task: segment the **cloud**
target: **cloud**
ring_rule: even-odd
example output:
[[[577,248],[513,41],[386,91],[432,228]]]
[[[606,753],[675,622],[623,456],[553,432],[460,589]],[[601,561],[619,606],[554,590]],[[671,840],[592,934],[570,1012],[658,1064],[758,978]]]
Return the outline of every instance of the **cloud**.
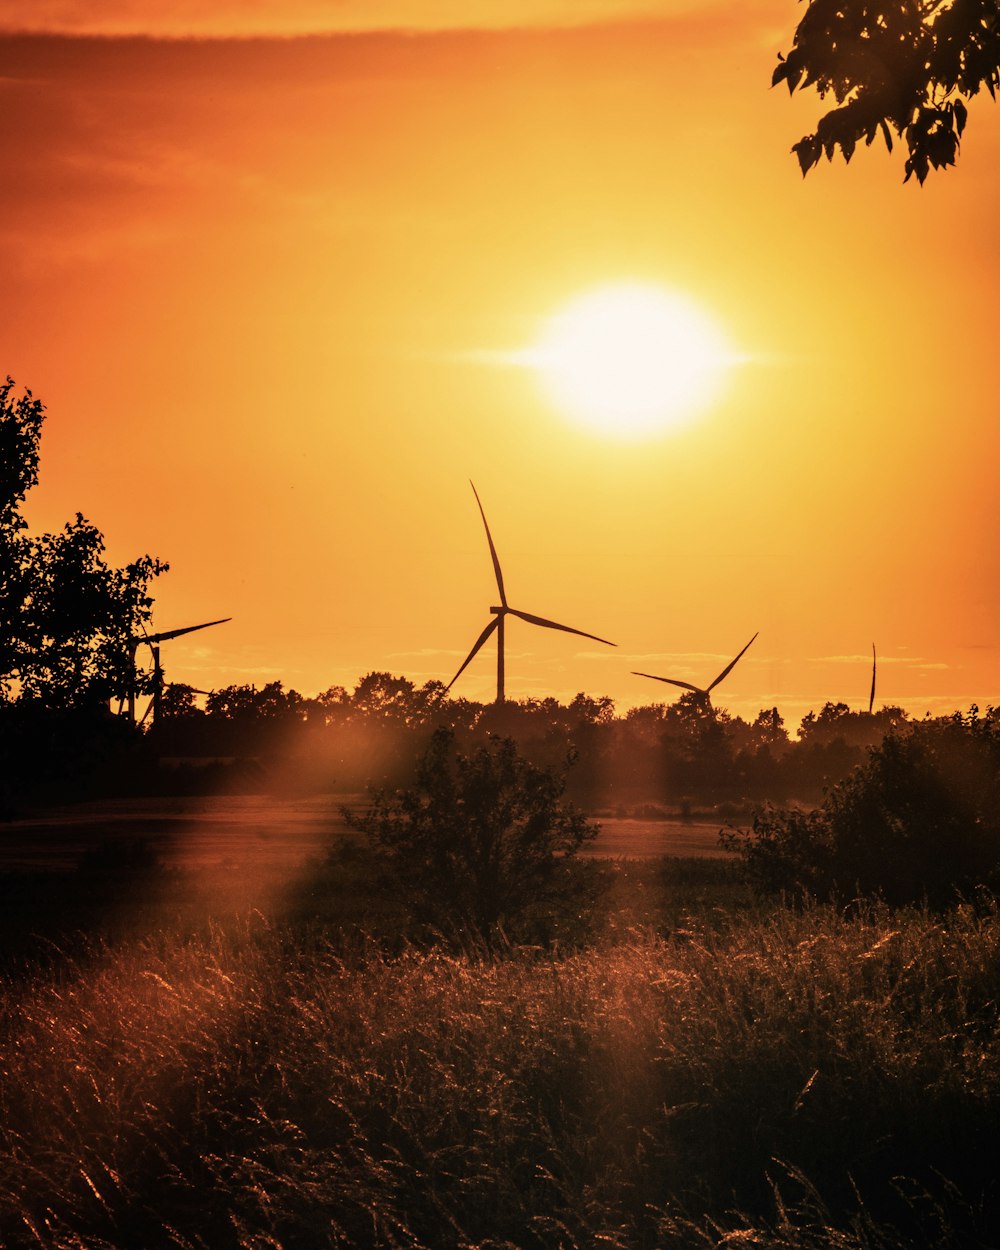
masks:
[[[695,666],[710,665],[714,662],[726,663],[733,658],[732,654],[704,652],[672,652],[668,653],[623,653],[623,658],[631,662],[654,663],[668,663],[677,666]],[[741,665],[745,663],[768,662],[760,657],[751,657],[749,653],[740,660]]]
[[[416,6],[412,0],[176,0],[170,4],[144,0],[105,0],[98,6],[91,0],[36,0],[28,7],[20,0],[0,0],[0,31],[165,38],[227,38],[358,33],[380,31],[434,32],[453,30],[569,27],[671,18],[705,12],[705,0],[482,0],[473,7],[464,0],[431,0]]]
[[[920,657],[884,656],[879,655],[877,660],[878,666],[889,665],[899,665],[922,670],[944,670],[950,668],[948,664],[941,662],[933,662]],[[839,655],[816,657],[810,662],[817,663],[844,664],[870,664],[872,658],[871,653],[854,655]]]

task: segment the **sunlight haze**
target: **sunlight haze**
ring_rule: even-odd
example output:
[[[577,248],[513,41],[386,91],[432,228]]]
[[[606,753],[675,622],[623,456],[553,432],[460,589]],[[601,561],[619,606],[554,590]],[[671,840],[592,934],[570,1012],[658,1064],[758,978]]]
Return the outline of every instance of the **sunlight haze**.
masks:
[[[157,630],[231,616],[230,623],[164,647],[165,677],[204,689],[279,680],[308,695],[382,669],[422,682],[452,679],[497,592],[470,478],[476,482],[514,604],[616,641],[617,649],[515,623],[507,642],[507,696],[611,695],[620,710],[680,693],[632,675],[635,670],[706,681],[758,630],[759,637],[719,692],[719,703],[742,716],[777,704],[790,726],[829,699],[867,708],[872,641],[880,656],[878,699],[922,716],[1000,700],[1000,301],[1000,114],[988,97],[974,101],[957,168],[904,187],[901,158],[875,145],[802,176],[789,147],[816,119],[819,103],[768,86],[799,15],[793,3],[592,5],[578,28],[562,4],[512,30],[493,15],[463,30],[457,6],[421,6],[420,33],[393,31],[403,6],[379,6],[366,34],[362,6],[258,6],[252,29],[233,5],[136,5],[38,4],[34,20],[46,36],[17,35],[25,7],[0,4],[4,51],[0,121],[8,176],[0,209],[3,371],[46,403],[40,482],[25,506],[33,529],[58,529],[79,510],[103,530],[113,562],[149,551],[172,565],[155,585]],[[712,328],[678,331],[666,380],[654,370],[632,400],[609,375],[586,325],[555,341],[544,332],[579,299],[625,283],[677,296]],[[496,667],[485,647],[455,693],[491,699]],[[647,322],[623,330],[633,374]],[[502,363],[516,353],[540,353],[528,369]],[[671,392],[684,365],[695,380]]]

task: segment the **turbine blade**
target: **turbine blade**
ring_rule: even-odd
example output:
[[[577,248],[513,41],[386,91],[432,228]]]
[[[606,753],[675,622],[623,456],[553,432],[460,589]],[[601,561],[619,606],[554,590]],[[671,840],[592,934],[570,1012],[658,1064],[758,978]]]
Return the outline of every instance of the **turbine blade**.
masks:
[[[706,692],[709,692],[726,677],[753,642],[758,635],[759,630],[738,654],[722,671],[707,688]]]
[[[230,621],[233,618],[222,618],[222,619],[163,632],[157,634],[145,636],[140,640],[148,644],[153,644],[172,639],[189,633]]]
[[[600,642],[605,645],[616,646],[617,644],[581,630],[514,609],[508,609],[510,614],[518,617],[529,623],[548,628],[570,633],[581,636]]]
[[[875,645],[874,642],[872,647],[873,655],[873,659],[872,676],[869,709],[869,714],[872,714],[876,688],[876,656]]]
[[[474,484],[470,481],[478,505],[485,528],[499,592],[501,604],[506,608],[507,604],[501,568],[495,547],[482,505]]]
[[[445,690],[450,690],[457,680],[498,626],[501,618],[496,615],[479,636],[466,658]]]
[[[633,675],[637,675],[670,684],[701,694],[707,694],[708,692],[690,683],[676,679],[672,679],[646,673],[632,671]]]

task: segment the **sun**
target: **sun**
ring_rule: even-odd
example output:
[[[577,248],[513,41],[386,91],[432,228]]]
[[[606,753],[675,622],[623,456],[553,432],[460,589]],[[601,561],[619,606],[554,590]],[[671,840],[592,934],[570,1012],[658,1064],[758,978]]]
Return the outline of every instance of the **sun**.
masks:
[[[680,427],[702,412],[721,392],[729,366],[736,360],[732,349],[711,317],[691,300],[662,286],[640,283],[623,283],[594,289],[567,303],[547,321],[536,344],[521,354],[522,362],[535,370],[552,401],[570,418],[607,436],[640,437]]]

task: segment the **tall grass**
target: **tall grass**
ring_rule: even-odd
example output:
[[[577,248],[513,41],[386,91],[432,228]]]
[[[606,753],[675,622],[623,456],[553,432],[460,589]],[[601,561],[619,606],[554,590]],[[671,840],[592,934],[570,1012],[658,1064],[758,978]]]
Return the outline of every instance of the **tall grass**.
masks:
[[[612,944],[560,957],[524,950],[492,963],[413,949],[390,957],[371,944],[345,951],[251,918],[224,932],[106,944],[6,983],[1,1017],[0,1243],[7,1247],[98,1248],[473,1248],[780,1246],[830,1248],[987,1245],[998,1234],[990,1150],[1000,1127],[997,1003],[1000,996],[1000,918],[995,907],[965,905],[944,916],[874,909],[848,916],[829,908],[688,926],[667,939],[638,931]]]

